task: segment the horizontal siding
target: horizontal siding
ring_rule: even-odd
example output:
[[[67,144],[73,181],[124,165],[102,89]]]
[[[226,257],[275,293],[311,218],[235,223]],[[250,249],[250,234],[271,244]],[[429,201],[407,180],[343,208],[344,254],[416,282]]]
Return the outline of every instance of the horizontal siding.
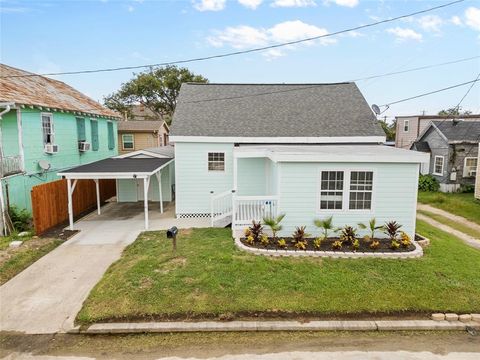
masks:
[[[189,213],[210,213],[210,191],[217,193],[232,189],[233,183],[233,144],[223,143],[210,144],[206,143],[175,143],[175,150],[176,208],[176,214]],[[225,152],[225,172],[208,172],[208,152]]]
[[[243,196],[250,196],[263,195],[267,194],[267,168],[266,162],[270,163],[270,160],[263,158],[242,158],[238,160],[238,181],[237,185],[238,189],[238,195]]]
[[[284,229],[281,236],[287,236],[293,232],[296,226],[306,225],[308,232],[316,235],[321,232],[312,225],[315,218],[333,216],[335,226],[355,225],[359,222],[366,222],[374,216],[380,224],[386,221],[394,220],[403,225],[402,229],[410,234],[414,234],[415,224],[415,212],[417,188],[418,165],[412,164],[351,164],[287,163],[280,163],[280,211],[286,213],[283,223]],[[318,213],[317,208],[319,185],[319,178],[321,169],[330,170],[348,170],[356,168],[362,170],[372,170],[376,173],[374,179],[373,208],[372,212],[364,213],[347,211],[340,213]]]

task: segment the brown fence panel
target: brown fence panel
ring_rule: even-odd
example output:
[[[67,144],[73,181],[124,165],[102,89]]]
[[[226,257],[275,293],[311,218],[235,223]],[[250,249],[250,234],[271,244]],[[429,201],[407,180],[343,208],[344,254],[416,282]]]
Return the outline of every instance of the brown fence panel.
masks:
[[[33,187],[31,193],[33,220],[36,233],[41,234],[55,226],[68,220],[68,208],[67,181],[63,179],[39,185]],[[94,180],[78,180],[72,197],[74,217],[96,207],[96,192]],[[116,194],[116,186],[114,178],[105,180],[100,180],[100,193],[102,203]]]

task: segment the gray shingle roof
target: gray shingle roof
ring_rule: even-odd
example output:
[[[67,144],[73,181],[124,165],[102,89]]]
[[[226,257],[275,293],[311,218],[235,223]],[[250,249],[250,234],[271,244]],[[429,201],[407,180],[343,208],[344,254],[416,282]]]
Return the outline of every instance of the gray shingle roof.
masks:
[[[315,84],[201,84],[187,83],[182,85],[172,123],[171,136],[223,136],[246,137],[326,137],[349,136],[386,136],[355,83]]]
[[[480,120],[471,120],[457,121],[447,120],[445,121],[432,121],[435,125],[443,134],[449,141],[480,141]]]
[[[158,131],[163,125],[164,121],[156,121],[142,120],[138,121],[131,120],[127,121],[118,121],[118,131],[132,131],[143,132],[141,131],[149,132]]]
[[[62,173],[113,173],[111,174],[120,173],[149,173],[155,170],[172,159],[170,158],[109,158],[72,168],[61,172]]]

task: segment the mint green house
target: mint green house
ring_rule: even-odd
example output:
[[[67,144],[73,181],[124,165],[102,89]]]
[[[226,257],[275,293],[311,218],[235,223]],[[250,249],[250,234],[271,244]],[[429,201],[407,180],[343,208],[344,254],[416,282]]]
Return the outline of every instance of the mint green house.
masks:
[[[62,82],[36,75],[4,65],[0,65],[0,166],[2,211],[5,211],[7,204],[31,211],[30,189],[36,185],[59,179],[57,172],[74,166],[117,155],[116,135],[117,131],[117,114],[103,106]]]
[[[422,153],[385,146],[385,135],[355,83],[321,84],[191,84],[182,85],[169,137],[175,149],[176,216],[180,218],[209,217],[213,226],[232,225],[233,231],[242,230],[254,220],[260,221],[265,216],[286,213],[280,236],[289,236],[297,226],[306,225],[309,233],[317,235],[321,232],[313,226],[314,219],[333,216],[334,226],[354,225],[374,217],[380,222],[394,220],[403,225],[402,229],[410,235],[414,236],[419,165],[427,159]]]

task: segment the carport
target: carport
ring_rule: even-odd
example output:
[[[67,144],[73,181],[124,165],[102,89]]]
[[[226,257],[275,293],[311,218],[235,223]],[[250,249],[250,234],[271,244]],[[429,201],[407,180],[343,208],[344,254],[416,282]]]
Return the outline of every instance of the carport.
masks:
[[[143,184],[143,201],[145,224],[145,229],[149,230],[149,218],[148,211],[149,191],[152,175],[156,178],[158,185],[158,193],[160,212],[163,213],[162,171],[170,170],[170,166],[174,161],[173,157],[168,157],[163,154],[159,154],[152,151],[142,151],[117,157],[105,159],[76,167],[58,173],[58,175],[64,177],[67,181],[69,228],[73,231],[73,211],[72,196],[78,180],[83,179],[90,179],[94,181],[96,185],[97,213],[101,215],[100,200],[100,194],[99,179],[113,179],[117,180],[117,200],[118,198],[118,181],[128,179],[136,182],[141,181]]]

